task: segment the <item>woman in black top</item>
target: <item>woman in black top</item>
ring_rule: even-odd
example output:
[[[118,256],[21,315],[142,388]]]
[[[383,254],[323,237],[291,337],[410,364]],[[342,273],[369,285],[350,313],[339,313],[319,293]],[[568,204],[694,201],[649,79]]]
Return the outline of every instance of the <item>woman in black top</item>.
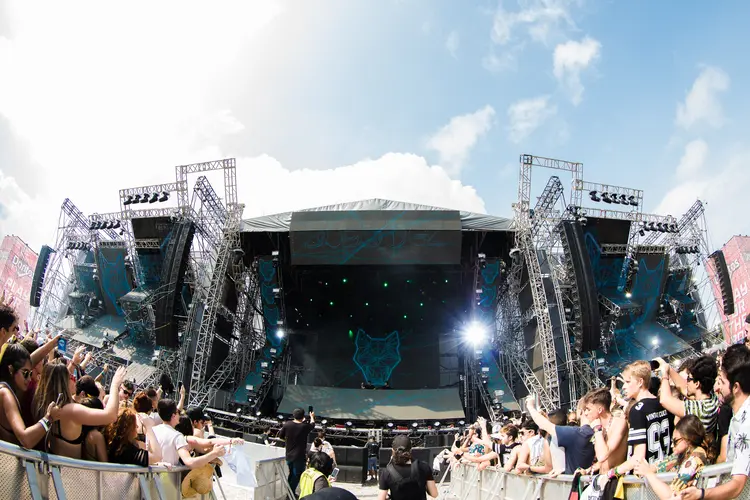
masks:
[[[392,446],[393,452],[391,462],[381,473],[379,484],[379,493],[378,500],[386,500],[389,490],[391,500],[426,500],[427,494],[434,498],[439,494],[437,488],[430,465],[418,460],[412,460],[411,451],[411,442],[407,436],[397,436],[393,441]]]

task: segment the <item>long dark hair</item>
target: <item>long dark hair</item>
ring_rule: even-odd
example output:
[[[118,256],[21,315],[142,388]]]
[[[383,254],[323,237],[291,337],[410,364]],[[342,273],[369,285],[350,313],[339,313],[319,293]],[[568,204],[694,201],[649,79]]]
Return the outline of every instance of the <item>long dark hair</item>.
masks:
[[[675,430],[680,432],[683,439],[689,444],[692,449],[702,447],[706,452],[708,463],[713,463],[717,456],[715,443],[710,434],[706,432],[705,428],[699,417],[692,415],[687,415],[680,419],[675,426]],[[688,454],[678,457],[678,463],[681,464],[687,458]]]
[[[412,455],[411,450],[412,448],[410,439],[406,436],[397,436],[393,441],[392,445],[393,455],[392,462],[393,460],[394,465],[407,465],[412,459]]]
[[[27,350],[22,345],[15,343],[4,346],[2,358],[0,360],[0,380],[8,383],[15,390],[13,379],[15,374],[19,370],[28,362],[30,362],[30,356]]]

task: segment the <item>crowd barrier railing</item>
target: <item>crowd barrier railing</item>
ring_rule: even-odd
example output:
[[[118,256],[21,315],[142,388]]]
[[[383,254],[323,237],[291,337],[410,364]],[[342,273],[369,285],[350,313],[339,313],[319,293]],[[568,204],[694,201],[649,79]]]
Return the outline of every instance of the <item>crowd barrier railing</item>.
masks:
[[[530,500],[567,499],[571,489],[573,477],[569,475],[563,475],[553,478],[546,476],[535,476],[512,474],[490,467],[480,472],[475,464],[457,464],[451,472],[451,481],[442,492],[441,499],[464,500]],[[659,500],[644,479],[627,475],[624,479],[625,498],[629,500]],[[729,480],[732,464],[720,464],[707,467],[703,471],[696,486],[700,488],[710,488]],[[657,476],[668,484],[675,478],[675,473],[664,473]],[[750,500],[750,488],[745,488],[738,499]],[[584,476],[581,481],[586,485],[591,481],[591,476]]]
[[[28,450],[0,440],[0,498],[15,500],[95,500],[181,500],[181,480],[188,469],[184,467],[142,467],[80,460]],[[255,461],[256,488],[245,490],[247,497],[256,500],[282,500],[288,497],[284,487],[286,483],[286,465],[283,458],[268,458]],[[238,498],[236,494],[226,496],[218,480],[209,494],[192,498],[217,500]]]

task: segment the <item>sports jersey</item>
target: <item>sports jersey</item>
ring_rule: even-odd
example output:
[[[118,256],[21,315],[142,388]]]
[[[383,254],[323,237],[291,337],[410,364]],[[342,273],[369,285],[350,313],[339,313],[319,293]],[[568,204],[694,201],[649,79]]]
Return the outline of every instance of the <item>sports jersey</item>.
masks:
[[[670,450],[673,416],[665,410],[656,398],[646,398],[636,403],[630,411],[629,416],[630,429],[628,435],[628,458],[632,457],[635,446],[641,444],[646,444],[646,460],[650,463],[658,462],[668,456]]]

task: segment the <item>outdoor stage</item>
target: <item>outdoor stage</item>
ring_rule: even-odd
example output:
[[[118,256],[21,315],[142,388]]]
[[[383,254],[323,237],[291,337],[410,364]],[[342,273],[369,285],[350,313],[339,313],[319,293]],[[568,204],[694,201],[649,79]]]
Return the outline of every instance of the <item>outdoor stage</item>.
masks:
[[[314,406],[318,418],[374,421],[462,420],[477,409],[465,412],[463,394],[480,389],[490,394],[502,387],[502,403],[517,408],[508,384],[500,373],[489,342],[479,347],[466,343],[465,330],[479,320],[489,332],[495,317],[482,317],[481,307],[494,312],[499,294],[485,297],[482,306],[477,304],[477,279],[482,279],[479,258],[490,261],[491,280],[502,280],[500,260],[507,259],[514,236],[508,219],[383,200],[371,200],[243,221],[242,242],[246,264],[259,260],[267,345],[253,370],[234,396],[237,403],[250,402],[263,386],[278,382],[258,411],[288,413],[297,407]],[[492,375],[483,387],[468,387],[462,373],[478,348],[491,354],[483,359]],[[379,387],[389,384],[391,390],[361,390],[362,384]]]

